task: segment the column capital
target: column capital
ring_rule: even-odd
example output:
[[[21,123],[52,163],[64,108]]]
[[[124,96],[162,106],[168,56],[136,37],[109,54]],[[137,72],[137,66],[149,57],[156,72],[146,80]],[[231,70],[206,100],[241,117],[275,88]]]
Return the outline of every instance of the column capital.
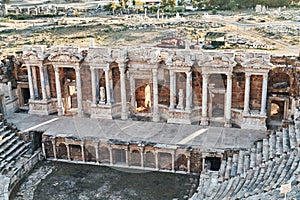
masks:
[[[60,68],[57,66],[53,66],[54,70],[54,71],[58,73]]]
[[[187,71],[185,72],[187,76],[191,76],[192,72],[193,71]]]
[[[80,68],[81,67],[78,66],[74,67],[74,68],[76,72],[76,73],[80,72]]]
[[[232,72],[228,72],[227,74],[226,72],[226,76],[229,78],[232,78],[233,73]]]
[[[155,69],[152,69],[153,74],[157,74],[158,70],[159,69],[153,68]]]
[[[201,74],[203,78],[208,78],[210,74],[206,72],[202,72]]]
[[[245,72],[245,77],[249,77],[250,78],[252,74],[249,72]]]
[[[264,74],[263,75],[263,79],[268,79],[268,74],[266,73]]]

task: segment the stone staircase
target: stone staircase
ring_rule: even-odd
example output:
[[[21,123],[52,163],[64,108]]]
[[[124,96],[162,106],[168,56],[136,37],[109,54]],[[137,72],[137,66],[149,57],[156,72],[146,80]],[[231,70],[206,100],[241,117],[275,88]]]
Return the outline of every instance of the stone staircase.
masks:
[[[1,120],[0,123],[0,174],[4,175],[9,173],[14,167],[17,161],[20,160],[21,156],[28,152],[30,148],[31,143],[26,143],[17,136],[14,130],[9,127],[4,120]]]
[[[222,160],[220,170],[217,172],[210,171],[204,174],[201,174],[198,190],[191,199],[210,199],[214,200],[225,199],[242,199],[278,189],[282,184],[291,183],[300,185],[300,125],[296,121],[296,125],[290,125],[287,127],[282,129],[282,132],[277,132],[270,135],[261,141],[257,141],[255,145],[249,150],[241,150],[224,160]]]

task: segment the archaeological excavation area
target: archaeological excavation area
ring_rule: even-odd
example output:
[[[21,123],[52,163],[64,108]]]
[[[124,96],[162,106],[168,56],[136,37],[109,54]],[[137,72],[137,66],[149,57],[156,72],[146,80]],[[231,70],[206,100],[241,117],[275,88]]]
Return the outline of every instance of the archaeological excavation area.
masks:
[[[1,184],[0,198],[7,199],[24,174],[31,170],[41,159],[54,163],[58,161],[70,166],[82,166],[89,165],[141,171],[168,172],[175,176],[180,175],[198,177],[197,187],[192,186],[196,182],[190,181],[191,192],[183,195],[185,199],[244,199],[259,198],[266,199],[283,197],[278,191],[282,184],[291,184],[291,196],[298,199],[300,190],[300,175],[299,76],[300,57],[275,56],[263,51],[214,51],[190,49],[187,42],[184,49],[170,49],[150,47],[113,48],[93,46],[92,39],[90,47],[50,46],[24,46],[22,57],[8,57],[2,64],[0,107],[2,115],[0,144],[1,148],[0,160]]]

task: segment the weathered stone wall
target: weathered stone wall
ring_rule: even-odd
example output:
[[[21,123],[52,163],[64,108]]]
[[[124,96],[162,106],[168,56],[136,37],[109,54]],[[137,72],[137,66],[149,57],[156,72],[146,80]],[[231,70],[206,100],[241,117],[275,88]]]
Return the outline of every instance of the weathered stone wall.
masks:
[[[259,110],[260,108],[261,103],[262,89],[262,83],[263,77],[260,75],[252,75],[250,79],[251,81],[250,88],[250,108],[254,110]]]

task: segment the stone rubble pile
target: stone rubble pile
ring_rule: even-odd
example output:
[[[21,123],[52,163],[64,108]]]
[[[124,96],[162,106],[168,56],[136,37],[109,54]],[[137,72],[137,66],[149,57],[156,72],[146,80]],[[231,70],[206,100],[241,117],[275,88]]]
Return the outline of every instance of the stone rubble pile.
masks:
[[[200,181],[197,194],[196,192],[192,198],[193,199],[241,199],[274,191],[279,189],[282,184],[292,183],[292,190],[300,185],[300,125],[296,120],[296,125],[290,125],[287,127],[282,129],[282,132],[278,131],[274,134],[270,134],[268,138],[263,139],[263,141],[257,141],[255,145],[249,150],[241,150],[232,156],[222,161],[219,172],[210,171],[200,176]]]

